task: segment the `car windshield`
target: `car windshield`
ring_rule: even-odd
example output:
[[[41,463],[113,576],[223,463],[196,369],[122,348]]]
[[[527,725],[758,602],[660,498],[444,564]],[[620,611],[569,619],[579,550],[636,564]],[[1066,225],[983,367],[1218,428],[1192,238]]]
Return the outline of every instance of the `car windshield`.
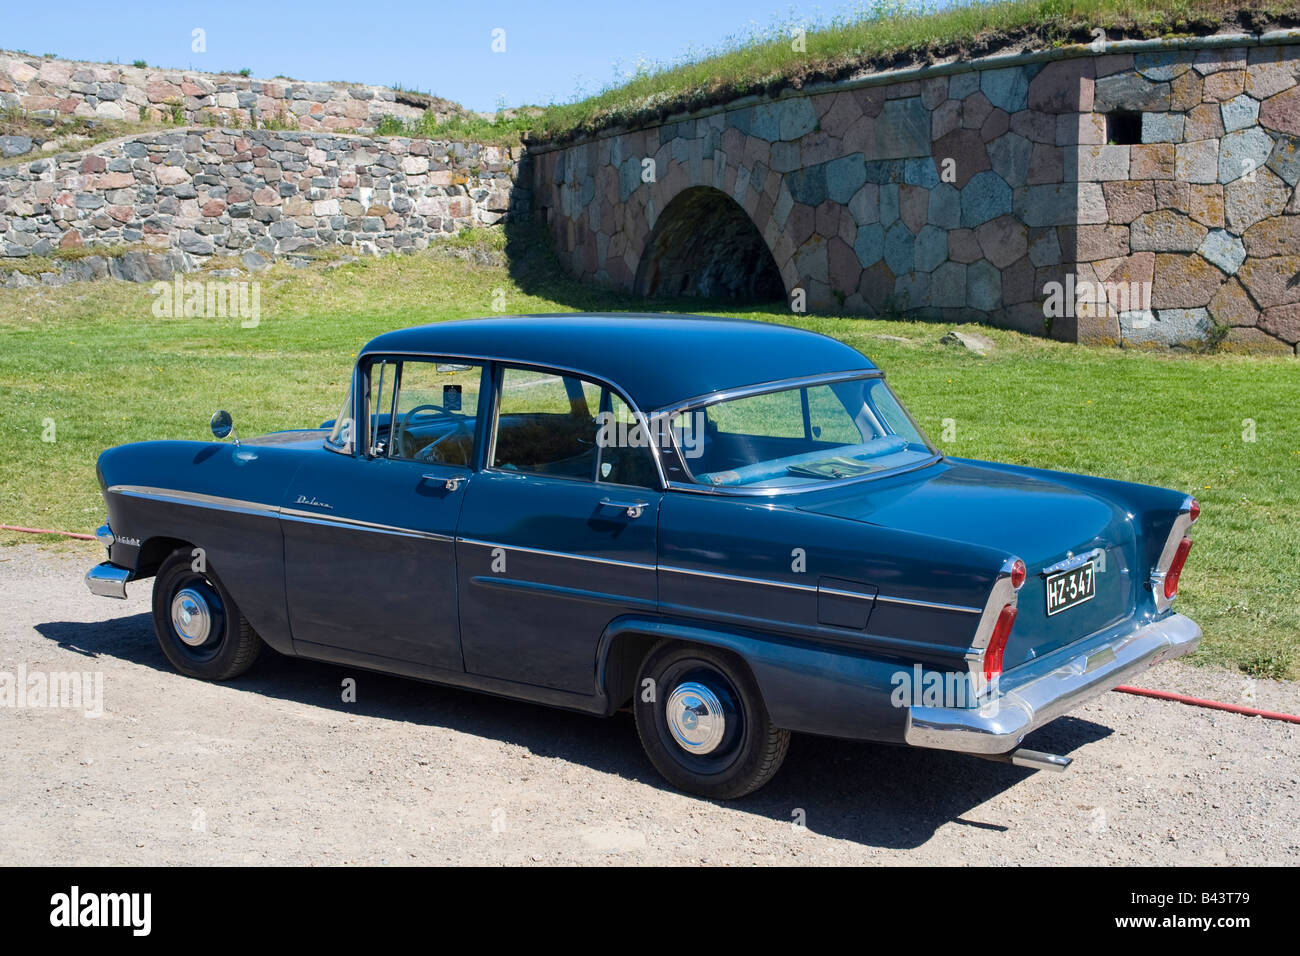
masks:
[[[876,376],[766,391],[707,404],[676,414],[672,425],[687,468],[695,482],[718,487],[791,487],[870,475],[928,461],[938,454],[882,379]]]

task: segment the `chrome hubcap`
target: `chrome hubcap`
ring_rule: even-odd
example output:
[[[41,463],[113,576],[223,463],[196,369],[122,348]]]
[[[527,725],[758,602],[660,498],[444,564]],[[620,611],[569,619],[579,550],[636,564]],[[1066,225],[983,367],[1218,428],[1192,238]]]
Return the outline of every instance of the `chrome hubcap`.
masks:
[[[718,747],[724,737],[726,725],[722,704],[717,695],[705,685],[694,681],[681,684],[669,696],[666,706],[666,715],[668,726],[678,744],[686,751],[696,754],[708,754]]]
[[[212,613],[204,596],[195,589],[185,588],[178,592],[173,599],[171,607],[171,618],[174,629],[182,642],[191,647],[197,647],[206,643],[211,636],[212,628]]]

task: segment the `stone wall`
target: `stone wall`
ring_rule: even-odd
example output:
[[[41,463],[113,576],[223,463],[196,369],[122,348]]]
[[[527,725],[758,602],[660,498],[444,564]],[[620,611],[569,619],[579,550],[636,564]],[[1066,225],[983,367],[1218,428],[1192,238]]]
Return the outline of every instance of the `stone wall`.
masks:
[[[372,138],[322,133],[190,129],[148,134],[104,144],[86,153],[61,155],[0,168],[0,264],[32,256],[49,256],[60,248],[144,243],[161,253],[173,250],[187,267],[214,255],[254,254],[248,261],[255,265],[274,256],[328,246],[344,246],[367,252],[418,249],[465,226],[495,224],[513,208],[526,208],[526,192],[512,188],[523,150],[395,137]]]
[[[1219,338],[1244,347],[1292,351],[1300,340],[1300,155],[1299,34],[1109,45],[1099,54],[1085,47],[906,71],[742,101],[641,129],[614,131],[569,145],[534,147],[534,208],[551,226],[561,259],[574,275],[603,286],[651,291],[662,272],[687,289],[680,262],[658,266],[668,252],[657,238],[690,223],[698,238],[712,227],[700,214],[700,190],[711,190],[743,210],[772,255],[787,296],[802,290],[809,308],[863,315],[891,311],[932,318],[981,321],[1073,341],[1174,344]],[[1141,287],[1150,302],[1115,294]],[[732,247],[739,248],[733,221],[723,231]],[[1088,302],[1073,300],[1080,288],[1089,288]]]
[[[1075,253],[1080,279],[1105,284],[1117,281],[1150,283],[1154,317],[1112,309],[1081,326],[1080,337],[1159,343],[1207,339],[1217,324],[1232,344],[1270,350],[1291,350],[1300,340],[1300,294],[1291,280],[1300,270],[1300,207],[1295,187],[1300,180],[1300,46],[1270,46],[1159,53],[1078,61],[1068,68],[1079,74],[1090,144],[1078,156],[1078,178],[1100,186],[1102,203],[1094,211],[1101,224],[1079,227]],[[1107,116],[1128,113],[1140,123],[1136,144],[1102,144]]]
[[[18,109],[47,120],[70,117],[132,122],[180,119],[179,125],[215,125],[239,128],[268,126],[316,131],[370,132],[386,114],[405,120],[417,118],[431,107],[440,120],[464,109],[443,99],[398,93],[389,88],[342,83],[310,83],[282,78],[257,79],[235,74],[218,74],[71,61],[0,51],[0,107]],[[5,155],[13,155],[19,143],[7,147]]]

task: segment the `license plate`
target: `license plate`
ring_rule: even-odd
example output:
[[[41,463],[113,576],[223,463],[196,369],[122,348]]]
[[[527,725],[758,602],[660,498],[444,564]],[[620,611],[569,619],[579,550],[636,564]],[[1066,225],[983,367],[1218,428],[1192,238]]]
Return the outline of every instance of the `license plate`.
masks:
[[[1095,595],[1095,562],[1091,561],[1078,567],[1046,577],[1047,615],[1050,616],[1092,599]]]

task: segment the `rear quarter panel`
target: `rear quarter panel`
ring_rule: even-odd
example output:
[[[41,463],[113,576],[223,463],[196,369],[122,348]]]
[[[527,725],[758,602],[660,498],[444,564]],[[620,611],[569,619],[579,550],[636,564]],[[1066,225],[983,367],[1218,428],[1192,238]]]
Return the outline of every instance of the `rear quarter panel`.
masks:
[[[665,495],[660,515],[660,609],[663,626],[685,640],[701,640],[731,649],[749,663],[777,724],[803,732],[901,742],[903,713],[890,703],[894,676],[918,663],[935,670],[966,672],[965,655],[1005,555],[999,550],[797,510],[792,506],[745,498],[676,492]],[[847,626],[843,605],[827,600],[826,588],[872,594],[862,626]]]

